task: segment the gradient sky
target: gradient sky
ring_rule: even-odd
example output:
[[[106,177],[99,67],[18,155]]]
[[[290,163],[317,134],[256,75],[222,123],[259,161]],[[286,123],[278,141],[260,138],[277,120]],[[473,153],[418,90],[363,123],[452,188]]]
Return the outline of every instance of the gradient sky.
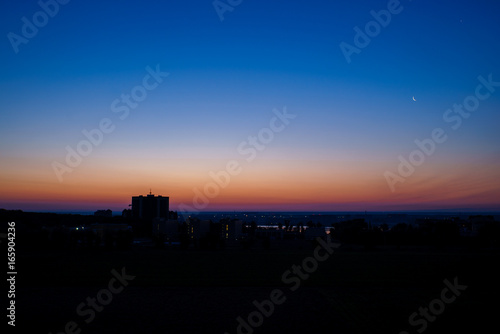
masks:
[[[209,173],[224,170],[228,161],[238,161],[241,170],[199,210],[263,210],[312,211],[454,209],[500,210],[500,86],[456,129],[442,118],[446,111],[475,93],[479,75],[500,83],[500,2],[491,0],[463,1],[402,0],[402,10],[347,62],[339,46],[343,42],[354,45],[355,26],[362,28],[373,19],[369,12],[387,9],[388,1],[294,1],[244,0],[220,19],[211,0],[179,1],[69,1],[16,51],[9,39],[9,32],[22,36],[23,16],[31,23],[41,8],[37,1],[6,0],[0,6],[0,56],[0,208],[47,211],[111,209],[115,211],[127,208],[132,196],[153,192],[170,197],[171,208],[176,209],[182,204],[195,208],[193,201],[212,181]],[[400,154],[407,159],[416,148],[415,140],[429,138],[434,129],[442,127],[448,138],[392,192],[383,173],[397,173]],[[85,138],[81,131],[97,128],[104,117],[111,120],[114,127],[79,165],[58,179],[52,162],[65,163],[67,145],[74,149]],[[157,68],[170,74],[122,120],[111,108],[112,102],[142,84],[148,67]],[[250,162],[237,149],[252,135],[258,135],[283,108],[295,116]]]

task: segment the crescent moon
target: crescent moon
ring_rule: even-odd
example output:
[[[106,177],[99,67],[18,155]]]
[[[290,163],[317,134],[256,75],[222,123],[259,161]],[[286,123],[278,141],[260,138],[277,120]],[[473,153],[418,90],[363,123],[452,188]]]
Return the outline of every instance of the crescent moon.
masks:
[[[414,96],[412,97],[413,101],[417,101],[416,100]]]

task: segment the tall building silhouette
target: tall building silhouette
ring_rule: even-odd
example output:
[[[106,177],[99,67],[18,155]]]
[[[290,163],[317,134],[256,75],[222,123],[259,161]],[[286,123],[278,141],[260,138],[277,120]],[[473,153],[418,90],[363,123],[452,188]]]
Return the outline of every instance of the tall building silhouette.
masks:
[[[132,214],[133,218],[140,219],[150,220],[151,221],[155,218],[164,218],[168,219],[169,215],[169,197],[165,197],[160,195],[156,196],[151,193],[146,196],[141,195],[132,197]]]

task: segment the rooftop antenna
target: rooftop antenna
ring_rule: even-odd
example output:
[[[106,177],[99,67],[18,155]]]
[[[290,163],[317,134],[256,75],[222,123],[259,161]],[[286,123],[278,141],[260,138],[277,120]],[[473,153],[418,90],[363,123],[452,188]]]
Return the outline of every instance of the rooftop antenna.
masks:
[[[150,195],[152,195],[152,192],[150,187]]]

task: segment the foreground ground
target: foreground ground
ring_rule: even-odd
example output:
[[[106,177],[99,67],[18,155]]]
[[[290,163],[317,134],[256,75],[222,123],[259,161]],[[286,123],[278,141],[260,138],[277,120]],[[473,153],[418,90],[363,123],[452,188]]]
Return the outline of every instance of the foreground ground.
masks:
[[[434,319],[427,321],[426,333],[442,333],[468,330],[484,333],[495,321],[499,294],[497,286],[496,271],[500,258],[499,251],[422,248],[389,248],[370,251],[344,246],[338,249],[302,282],[297,290],[291,292],[292,283],[282,282],[282,275],[294,265],[301,265],[304,259],[313,255],[314,248],[309,244],[295,245],[288,248],[248,250],[234,249],[212,251],[157,249],[138,247],[125,251],[93,251],[77,250],[67,251],[21,252],[17,255],[18,277],[16,298],[17,310],[17,331],[27,326],[41,333],[63,333],[67,322],[74,321],[82,333],[237,333],[237,317],[247,318],[257,307],[251,302],[267,300],[274,289],[281,289],[286,299],[281,305],[275,305],[272,313],[259,327],[239,331],[243,333],[365,333],[416,333],[424,325],[410,326],[408,317],[441,296],[445,278],[452,282],[455,278],[467,288]],[[135,278],[119,293],[88,323],[76,312],[78,305],[107,288],[114,269],[119,272],[123,269]]]

